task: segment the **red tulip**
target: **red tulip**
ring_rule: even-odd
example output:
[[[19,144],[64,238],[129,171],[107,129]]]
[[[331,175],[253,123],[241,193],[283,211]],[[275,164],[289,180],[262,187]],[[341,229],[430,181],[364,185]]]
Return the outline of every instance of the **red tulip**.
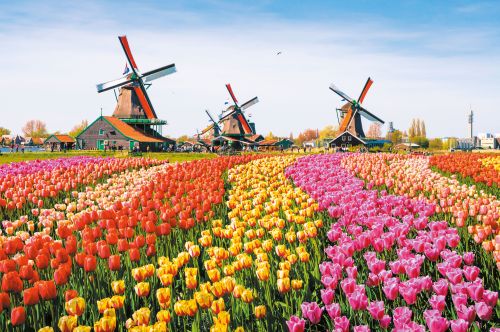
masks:
[[[70,289],[66,291],[65,290],[64,296],[65,294],[65,302],[67,302],[76,297],[78,297],[78,292],[76,290]]]
[[[25,324],[24,323],[26,319],[26,315],[24,307],[17,307],[11,310],[11,322],[13,326],[17,326],[23,324]]]
[[[34,274],[33,268],[29,265],[24,265],[20,267],[19,272],[21,279],[28,280],[32,279]]]
[[[129,257],[131,261],[139,261],[140,259],[140,253],[138,249],[136,248],[130,248],[129,251]]]
[[[17,271],[12,271],[3,275],[2,280],[2,291],[7,292],[11,292],[20,293],[23,288],[23,283]]]
[[[51,280],[47,281],[41,281],[37,283],[39,293],[40,297],[44,300],[50,300],[56,298],[57,295],[56,284]]]
[[[23,298],[24,304],[25,306],[34,305],[39,303],[39,294],[38,287],[31,287],[33,288],[28,288],[23,291]]]
[[[53,276],[54,280],[57,285],[65,285],[68,281],[68,274],[65,268],[61,267],[61,268],[56,269]]]
[[[84,263],[84,270],[87,272],[93,272],[96,268],[97,261],[95,256],[91,255],[87,255],[85,258]]]
[[[118,255],[110,255],[108,259],[108,266],[111,271],[116,271],[120,270],[120,256]]]

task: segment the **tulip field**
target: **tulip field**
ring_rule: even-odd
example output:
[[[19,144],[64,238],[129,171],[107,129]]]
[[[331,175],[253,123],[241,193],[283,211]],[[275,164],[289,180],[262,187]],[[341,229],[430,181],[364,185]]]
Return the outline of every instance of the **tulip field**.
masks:
[[[0,331],[292,331],[500,331],[500,307],[497,294],[500,289],[500,202],[497,197],[500,167],[500,159],[494,155],[456,154],[430,157],[409,155],[344,153],[308,155],[274,155],[252,154],[176,163],[147,158],[74,157],[0,165],[0,215],[2,223],[0,242]]]

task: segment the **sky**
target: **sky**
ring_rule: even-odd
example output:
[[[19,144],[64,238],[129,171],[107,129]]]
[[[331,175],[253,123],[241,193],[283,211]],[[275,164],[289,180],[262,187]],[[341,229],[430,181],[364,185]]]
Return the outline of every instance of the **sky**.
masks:
[[[369,75],[375,81],[362,105],[385,121],[384,133],[390,120],[396,129],[407,130],[413,117],[425,120],[428,137],[465,137],[467,133],[467,115],[472,108],[475,114],[474,133],[500,133],[500,1],[419,1],[415,0],[301,1],[274,1],[264,0],[242,1],[197,0],[185,1],[12,1],[0,0],[0,88],[2,99],[0,125],[20,134],[25,121],[38,118],[46,123],[49,131],[66,132],[82,120],[94,121],[100,114],[111,115],[116,103],[113,92],[97,94],[95,85],[121,76],[126,60],[117,37],[126,34],[139,69],[143,72],[172,63],[176,63],[177,73],[156,80],[148,91],[158,117],[169,121],[162,133],[172,137],[195,134],[209,123],[203,110],[207,109],[214,115],[219,114],[229,96],[224,85],[230,82],[238,100],[243,102],[258,95],[260,102],[247,110],[259,133],[283,136],[295,135],[307,128],[315,129],[338,124],[335,109],[343,105],[341,99],[327,88],[333,83],[356,99]]]

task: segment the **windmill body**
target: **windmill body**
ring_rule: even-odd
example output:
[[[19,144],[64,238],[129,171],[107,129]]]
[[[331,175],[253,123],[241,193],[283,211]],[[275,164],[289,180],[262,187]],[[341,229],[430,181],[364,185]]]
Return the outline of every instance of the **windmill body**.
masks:
[[[362,104],[373,82],[369,77],[357,100],[350,97],[333,84],[331,84],[330,89],[342,98],[342,100],[347,102],[338,110],[340,113],[339,133],[343,133],[347,131],[356,137],[363,139],[365,135],[362,125],[361,116],[362,116],[371,121],[383,124],[384,121],[364,108]]]

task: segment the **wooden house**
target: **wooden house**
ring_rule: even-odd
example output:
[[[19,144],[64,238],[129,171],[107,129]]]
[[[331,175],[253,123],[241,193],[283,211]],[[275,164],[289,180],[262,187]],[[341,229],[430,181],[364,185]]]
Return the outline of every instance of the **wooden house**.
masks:
[[[45,138],[44,144],[47,150],[54,151],[58,151],[74,149],[75,148],[75,144],[76,142],[74,138],[68,135],[64,134],[52,134],[54,135],[50,135],[46,140]]]
[[[347,149],[351,147],[361,145],[365,146],[366,142],[360,138],[354,135],[349,131],[344,131],[344,132],[340,134],[335,138],[328,143],[330,144],[328,144],[330,148],[336,148]]]
[[[84,149],[111,150],[128,150],[151,151],[160,151],[171,148],[175,144],[174,140],[162,136],[155,133],[148,134],[147,129],[141,130],[114,116],[100,116],[76,137],[79,148]]]

